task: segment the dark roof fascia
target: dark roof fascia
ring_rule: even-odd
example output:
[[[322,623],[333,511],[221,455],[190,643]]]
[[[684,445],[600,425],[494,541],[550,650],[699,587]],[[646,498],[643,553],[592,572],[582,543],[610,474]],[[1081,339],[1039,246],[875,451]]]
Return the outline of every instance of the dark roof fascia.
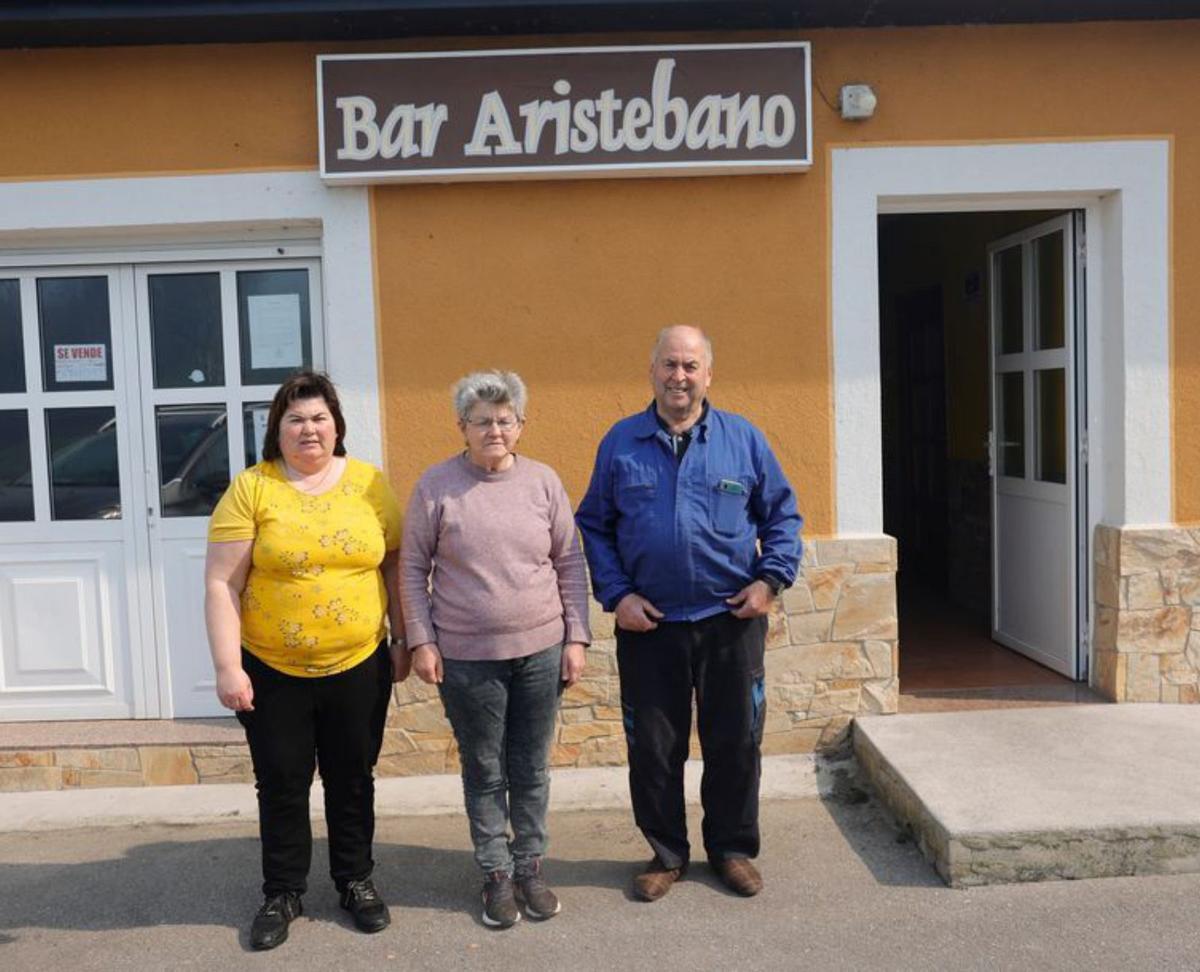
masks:
[[[11,2],[0,2],[0,47],[84,46],[269,41],[342,41],[435,36],[491,36],[672,31],[806,29],[833,27],[874,27],[1200,18],[1200,0],[559,0],[537,3],[526,0],[323,0],[183,0],[179,2],[151,2],[132,0],[77,0],[73,2]]]

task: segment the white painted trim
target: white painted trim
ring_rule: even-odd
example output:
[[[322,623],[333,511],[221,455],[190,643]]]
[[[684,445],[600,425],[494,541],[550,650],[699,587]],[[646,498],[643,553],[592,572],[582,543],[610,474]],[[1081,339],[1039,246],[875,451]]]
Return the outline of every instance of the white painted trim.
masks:
[[[210,259],[247,257],[253,248],[277,244],[289,249],[298,230],[309,239],[319,236],[324,300],[326,366],[338,385],[355,457],[379,465],[383,458],[368,190],[325,186],[315,171],[308,171],[0,183],[0,268],[39,262],[86,264],[194,258],[199,244]]]
[[[1170,147],[1166,139],[988,145],[831,149],[832,287],[831,301],[834,393],[836,532],[841,535],[882,533],[882,496],[877,219],[881,212],[949,212],[1061,208],[1086,209],[1088,248],[1086,321],[1088,330],[1089,507],[1091,522],[1120,526],[1172,522],[1172,497],[1169,315]]]

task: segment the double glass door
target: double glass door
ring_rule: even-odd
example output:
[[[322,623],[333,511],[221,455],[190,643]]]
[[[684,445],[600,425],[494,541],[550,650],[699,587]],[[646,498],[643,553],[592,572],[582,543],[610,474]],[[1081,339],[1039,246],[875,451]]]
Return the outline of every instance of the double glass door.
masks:
[[[207,519],[233,474],[259,460],[269,400],[279,382],[298,367],[321,366],[320,282],[315,259],[0,270],[0,720],[216,715],[203,621],[203,567]]]

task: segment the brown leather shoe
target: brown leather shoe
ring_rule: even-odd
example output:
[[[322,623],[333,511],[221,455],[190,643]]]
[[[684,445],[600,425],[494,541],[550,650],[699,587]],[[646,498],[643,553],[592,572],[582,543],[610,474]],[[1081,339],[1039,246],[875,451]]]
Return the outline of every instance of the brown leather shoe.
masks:
[[[633,894],[641,900],[649,902],[655,901],[665,896],[675,882],[684,874],[686,867],[668,868],[656,855],[641,873],[636,875],[633,882]]]
[[[762,890],[763,881],[755,865],[748,858],[733,857],[711,862],[722,882],[731,890],[740,895],[747,897],[754,896]]]

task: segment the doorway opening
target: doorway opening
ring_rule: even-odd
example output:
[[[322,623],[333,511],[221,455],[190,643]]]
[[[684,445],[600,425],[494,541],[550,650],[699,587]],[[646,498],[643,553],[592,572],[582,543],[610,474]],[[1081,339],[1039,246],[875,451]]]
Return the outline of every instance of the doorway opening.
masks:
[[[1080,651],[1082,625],[1086,623],[1086,558],[1080,555],[1080,522],[1085,522],[1086,470],[1077,447],[1077,430],[1085,427],[1082,361],[1083,330],[1077,309],[1083,269],[1076,244],[1082,241],[1082,216],[1067,210],[884,215],[878,218],[884,530],[899,544],[900,700],[901,712],[1099,701],[1085,686],[1086,651]]]

